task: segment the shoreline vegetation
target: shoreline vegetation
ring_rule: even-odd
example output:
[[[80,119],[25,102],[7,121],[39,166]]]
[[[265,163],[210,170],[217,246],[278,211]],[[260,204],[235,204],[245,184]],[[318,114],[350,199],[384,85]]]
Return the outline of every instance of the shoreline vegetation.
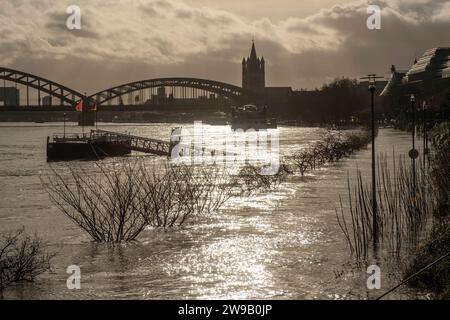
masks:
[[[353,186],[348,179],[348,192],[346,203],[341,199],[340,208],[336,213],[338,223],[345,237],[350,253],[357,265],[364,266],[370,258],[383,258],[393,262],[405,279],[414,275],[408,284],[412,287],[433,292],[438,299],[450,299],[450,259],[444,259],[437,264],[417,274],[415,273],[449,253],[450,244],[450,217],[449,213],[450,171],[450,158],[449,123],[436,124],[429,134],[434,151],[427,155],[428,159],[416,159],[416,171],[414,172],[410,160],[403,157],[397,159],[393,150],[392,165],[388,166],[388,157],[382,154],[378,156],[377,193],[377,227],[379,231],[378,248],[373,249],[373,219],[371,190],[368,181],[364,181],[359,170],[356,171],[357,179]]]
[[[365,127],[355,132],[345,133],[340,132],[336,133],[329,130],[322,139],[314,144],[295,152],[288,160],[295,169],[299,171],[302,176],[308,171],[313,171],[328,163],[334,163],[349,155],[366,147],[370,143],[371,139],[370,132]]]
[[[420,250],[405,273],[405,276],[409,276],[432,262],[449,253],[450,249],[450,142],[450,122],[445,122],[435,125],[430,133],[430,137],[434,151],[431,160],[430,173],[433,186],[434,185],[437,198],[438,206],[433,213],[434,221],[429,238]],[[448,257],[434,267],[426,270],[420,274],[411,281],[410,285],[417,288],[429,290],[435,293],[436,297],[442,299],[450,299],[450,258]]]
[[[392,162],[389,166],[388,156],[384,154],[379,155],[377,163],[376,190],[377,213],[376,218],[376,224],[378,232],[377,244],[391,258],[401,260],[407,254],[417,249],[420,240],[426,233],[428,224],[432,219],[433,213],[437,207],[437,199],[427,171],[423,166],[419,166],[416,170],[415,180],[405,157],[396,158],[394,151],[393,153]],[[340,197],[340,209],[336,211],[337,221],[344,234],[349,247],[350,253],[355,259],[358,264],[367,261],[373,253],[373,232],[372,191],[369,177],[366,182],[361,175],[361,171],[357,168],[354,186],[348,178],[348,193],[346,203]]]
[[[248,196],[257,191],[269,191],[282,182],[290,175],[299,174],[303,176],[308,172],[314,171],[319,169],[325,165],[334,163],[364,148],[370,143],[371,139],[369,131],[364,126],[360,128],[346,132],[328,130],[319,141],[305,147],[282,159],[277,173],[273,175],[260,175],[261,168],[253,165],[246,165],[240,171],[236,183],[240,188],[241,195],[246,195]]]

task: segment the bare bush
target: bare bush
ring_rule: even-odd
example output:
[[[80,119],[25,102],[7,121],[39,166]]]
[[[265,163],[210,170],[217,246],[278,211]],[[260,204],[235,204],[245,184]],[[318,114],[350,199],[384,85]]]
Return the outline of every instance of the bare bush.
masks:
[[[290,157],[290,161],[296,169],[298,169],[301,175],[303,175],[308,171],[314,170],[326,164],[338,161],[344,157],[349,155],[356,151],[365,147],[370,141],[370,134],[365,130],[360,132],[344,135],[343,137],[339,134],[334,134],[329,131],[322,140],[306,148],[296,152]]]
[[[4,289],[14,283],[22,281],[26,281],[30,282],[34,281],[36,277],[50,269],[50,263],[55,254],[51,253],[46,253],[44,247],[43,241],[36,236],[32,237],[24,233],[24,229],[8,233],[0,236],[0,299],[3,299],[3,295]]]
[[[225,173],[217,167],[208,169],[201,167],[167,164],[148,168],[142,160],[117,162],[112,166],[108,167],[104,162],[96,162],[97,173],[93,173],[80,168],[69,168],[69,175],[61,173],[52,168],[51,174],[41,178],[52,200],[62,212],[90,235],[93,240],[100,242],[112,242],[133,241],[147,226],[167,228],[183,225],[189,217],[209,213],[219,208],[230,195],[231,186],[225,183]]]
[[[209,167],[179,166],[173,166],[166,164],[163,170],[142,170],[144,177],[141,212],[145,218],[148,225],[156,227],[165,227],[181,226],[190,216],[199,216],[212,213],[221,207],[227,199],[231,196],[233,185],[228,182],[227,174],[225,170],[218,166]]]
[[[271,175],[265,175],[261,174],[261,167],[256,166],[248,164],[241,169],[238,174],[235,178],[235,185],[238,186],[239,193],[249,195],[256,192],[261,190],[268,191],[279,185],[285,178],[287,174],[292,173],[287,166],[282,164],[279,169],[275,174]]]
[[[293,154],[293,155],[283,160],[277,173],[273,175],[264,175],[260,174],[261,167],[253,165],[246,165],[241,169],[236,178],[236,184],[242,194],[248,195],[260,190],[267,191],[272,189],[284,181],[287,175],[292,174],[297,170],[303,175],[309,170],[314,170],[327,163],[334,162],[366,146],[370,141],[370,134],[365,130],[343,136],[334,134],[329,131],[322,140]]]
[[[123,163],[108,168],[104,162],[95,162],[96,173],[85,169],[69,167],[69,173],[59,172],[52,167],[51,173],[44,177],[41,177],[43,184],[48,192],[53,203],[68,217],[91,236],[95,241],[104,242],[118,242],[132,240],[146,227],[146,221],[139,209],[141,205],[139,196],[143,182],[142,176],[138,174],[139,166],[137,162],[131,163]]]

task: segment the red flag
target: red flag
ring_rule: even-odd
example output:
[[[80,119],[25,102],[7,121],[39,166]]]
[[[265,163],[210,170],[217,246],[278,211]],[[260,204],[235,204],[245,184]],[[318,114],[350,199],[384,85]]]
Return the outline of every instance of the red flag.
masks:
[[[83,107],[83,103],[81,99],[77,104],[75,108],[77,110],[75,111],[82,112]]]
[[[94,101],[93,108],[91,108],[95,111],[97,111],[97,103],[98,102]]]

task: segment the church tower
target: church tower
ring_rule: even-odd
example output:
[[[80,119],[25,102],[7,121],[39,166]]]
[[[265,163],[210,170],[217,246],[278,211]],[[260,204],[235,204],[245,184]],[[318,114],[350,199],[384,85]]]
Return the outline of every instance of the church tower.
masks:
[[[261,91],[265,88],[265,61],[263,56],[261,59],[257,57],[254,41],[252,41],[252,46],[250,56],[246,58],[243,58],[242,65],[242,85],[243,89],[245,89],[256,92]]]

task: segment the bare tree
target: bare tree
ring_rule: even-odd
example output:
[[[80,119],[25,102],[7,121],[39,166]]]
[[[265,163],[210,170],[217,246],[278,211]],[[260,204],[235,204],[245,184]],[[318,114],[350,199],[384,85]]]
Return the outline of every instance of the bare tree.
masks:
[[[46,253],[44,244],[42,240],[36,236],[33,237],[25,234],[23,228],[21,230],[0,235],[0,299],[3,299],[3,293],[5,288],[16,282],[24,281],[33,282],[38,275],[50,270],[50,263],[55,254],[53,253]]]

